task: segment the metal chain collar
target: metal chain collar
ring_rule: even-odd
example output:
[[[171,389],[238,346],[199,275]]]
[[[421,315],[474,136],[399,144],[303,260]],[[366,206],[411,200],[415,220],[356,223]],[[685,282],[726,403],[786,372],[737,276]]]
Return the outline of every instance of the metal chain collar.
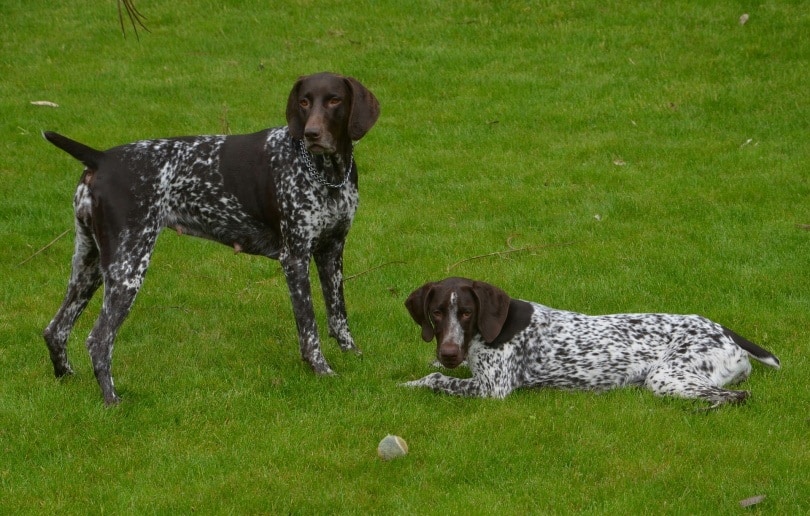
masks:
[[[333,188],[337,189],[343,187],[348,182],[353,164],[353,151],[350,155],[349,161],[343,181],[337,184],[331,183],[327,181],[323,174],[319,173],[311,158],[311,153],[307,150],[303,140],[297,140],[301,155],[304,161],[306,167],[311,176],[319,183],[329,188]],[[328,158],[332,161],[333,167],[336,165],[335,161],[332,157]],[[324,156],[324,161],[327,159]]]

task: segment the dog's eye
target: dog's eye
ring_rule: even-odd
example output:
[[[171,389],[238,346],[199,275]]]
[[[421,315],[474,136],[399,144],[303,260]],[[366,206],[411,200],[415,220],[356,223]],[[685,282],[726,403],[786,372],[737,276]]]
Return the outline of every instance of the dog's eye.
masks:
[[[440,319],[442,316],[442,312],[439,310],[434,310],[432,313],[433,318],[436,319]]]
[[[300,107],[305,109],[309,108],[310,104],[310,102],[308,99],[304,98],[304,99],[299,100],[299,105]]]
[[[468,319],[471,317],[472,313],[472,311],[470,310],[462,310],[460,314],[463,319]]]
[[[334,107],[339,105],[342,101],[342,99],[338,97],[333,97],[328,100],[328,104],[330,107]]]

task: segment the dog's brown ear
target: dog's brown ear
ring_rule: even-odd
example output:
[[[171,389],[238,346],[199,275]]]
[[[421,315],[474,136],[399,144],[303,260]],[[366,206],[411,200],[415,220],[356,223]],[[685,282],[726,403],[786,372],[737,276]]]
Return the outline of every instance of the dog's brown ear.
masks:
[[[478,303],[478,329],[485,342],[489,343],[493,342],[500,333],[505,323],[508,313],[510,301],[510,297],[502,290],[492,285],[483,282],[475,281],[472,286],[473,293]]]
[[[356,79],[349,77],[343,77],[347,84],[352,95],[352,102],[348,125],[348,132],[352,141],[360,140],[372,127],[376,122],[380,113],[379,103],[374,95]]]
[[[289,132],[294,139],[303,139],[304,133],[304,122],[301,118],[298,103],[299,88],[304,77],[299,77],[299,78],[294,85],[289,95],[286,110],[286,118]]]
[[[433,339],[435,333],[427,311],[428,305],[433,289],[433,283],[426,283],[426,284],[412,292],[406,300],[405,305],[414,321],[421,326],[422,330],[421,335],[424,341],[429,342]]]

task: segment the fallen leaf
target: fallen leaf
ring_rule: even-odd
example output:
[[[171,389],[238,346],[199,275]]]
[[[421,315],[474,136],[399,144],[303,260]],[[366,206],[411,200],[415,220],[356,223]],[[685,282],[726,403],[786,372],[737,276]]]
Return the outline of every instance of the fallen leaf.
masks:
[[[747,13],[745,13],[741,15],[739,19],[739,23],[740,25],[744,25],[747,22],[749,18],[749,14]]]
[[[765,499],[765,495],[758,495],[739,501],[740,506],[744,508],[752,506],[761,502]]]

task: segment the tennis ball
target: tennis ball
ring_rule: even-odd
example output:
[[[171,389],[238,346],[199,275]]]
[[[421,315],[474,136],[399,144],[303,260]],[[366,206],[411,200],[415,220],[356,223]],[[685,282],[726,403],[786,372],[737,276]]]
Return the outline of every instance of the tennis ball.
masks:
[[[377,451],[380,458],[387,461],[408,454],[408,446],[405,440],[398,436],[392,435],[389,434],[382,439],[377,447]]]

